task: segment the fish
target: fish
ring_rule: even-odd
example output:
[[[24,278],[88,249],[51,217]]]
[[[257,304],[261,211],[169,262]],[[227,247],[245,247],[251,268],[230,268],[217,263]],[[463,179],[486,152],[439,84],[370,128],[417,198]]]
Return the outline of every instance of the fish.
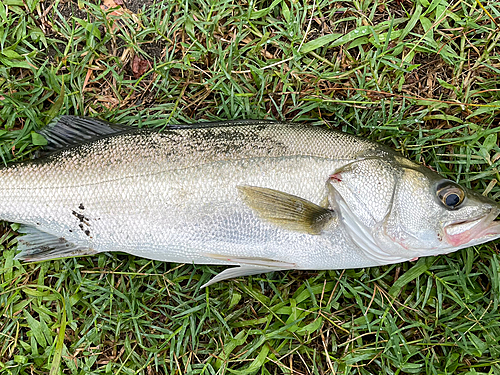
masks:
[[[275,271],[292,270],[321,270],[363,268],[404,262],[422,257],[445,254],[500,238],[499,204],[472,190],[467,189],[424,166],[414,163],[391,148],[368,140],[320,126],[262,120],[237,120],[214,123],[167,125],[162,131],[113,124],[94,118],[64,115],[39,132],[48,143],[34,159],[3,166],[0,170],[0,220],[20,224],[16,260],[40,261],[118,251],[158,261],[230,266],[207,282],[204,287],[225,279]]]

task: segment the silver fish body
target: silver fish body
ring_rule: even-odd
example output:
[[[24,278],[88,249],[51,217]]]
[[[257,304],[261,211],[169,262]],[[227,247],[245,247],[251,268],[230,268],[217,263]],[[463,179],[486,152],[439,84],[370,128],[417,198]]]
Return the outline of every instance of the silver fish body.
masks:
[[[110,131],[105,136],[91,137],[87,142],[70,144],[42,159],[11,165],[0,170],[0,219],[24,224],[18,258],[32,260],[111,251],[120,251],[156,260],[185,263],[240,265],[220,275],[215,281],[229,277],[285,269],[338,269],[374,266],[452,251],[465,246],[498,238],[500,230],[493,220],[499,212],[495,202],[467,192],[468,209],[457,216],[457,208],[441,207],[435,191],[442,178],[400,156],[391,150],[372,142],[323,128],[296,124],[254,121],[168,129],[161,132],[142,129]],[[104,123],[64,115],[54,128],[43,134],[50,138],[61,129],[62,138],[72,129],[88,126],[107,127]],[[428,224],[410,212],[435,209],[432,215],[442,217],[437,225],[429,230],[420,227]],[[461,243],[456,239],[475,226],[480,227],[471,240]],[[431,201],[419,190],[430,190]],[[445,231],[447,227],[454,229],[458,237]],[[401,216],[415,216],[415,223]],[[450,203],[457,197],[447,192]],[[436,242],[437,246],[426,248],[425,244]],[[402,209],[394,210],[395,205],[409,206]],[[399,222],[407,220],[411,224],[401,226]],[[424,239],[412,240],[421,234]],[[448,237],[457,240],[452,245]]]

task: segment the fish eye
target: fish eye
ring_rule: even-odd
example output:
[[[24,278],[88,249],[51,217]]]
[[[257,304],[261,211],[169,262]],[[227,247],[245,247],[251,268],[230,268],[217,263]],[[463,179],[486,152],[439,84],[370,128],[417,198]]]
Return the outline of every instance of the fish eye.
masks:
[[[458,208],[465,198],[465,191],[458,185],[450,181],[445,181],[437,185],[437,196],[442,204],[447,208],[452,210]]]

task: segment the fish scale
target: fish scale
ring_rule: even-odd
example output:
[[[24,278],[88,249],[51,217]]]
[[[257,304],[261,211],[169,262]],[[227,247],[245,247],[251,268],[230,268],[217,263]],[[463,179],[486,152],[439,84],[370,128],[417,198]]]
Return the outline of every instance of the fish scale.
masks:
[[[64,116],[41,133],[50,141],[46,149],[52,152],[36,160],[11,165],[0,169],[0,219],[23,224],[19,259],[39,260],[112,251],[121,251],[155,260],[188,263],[239,265],[239,269],[224,272],[212,281],[235,276],[285,269],[332,269],[364,267],[392,263],[424,255],[414,251],[401,251],[401,244],[390,244],[381,229],[381,215],[370,211],[375,207],[377,192],[369,188],[373,181],[384,184],[384,191],[397,191],[393,175],[403,175],[400,170],[416,170],[431,186],[440,178],[403,158],[388,148],[366,140],[320,127],[265,121],[245,121],[189,126],[173,126],[163,131],[129,128],[85,118]],[[495,204],[482,199],[468,215],[487,215]],[[393,212],[386,198],[378,203],[377,212]],[[360,167],[365,177],[343,170],[349,166]],[[363,211],[363,216],[377,218],[372,220],[358,218],[356,214]],[[367,163],[371,160],[380,160],[380,168]],[[352,194],[354,186],[364,194]],[[489,239],[498,234],[487,233]],[[403,225],[398,231],[405,233]]]

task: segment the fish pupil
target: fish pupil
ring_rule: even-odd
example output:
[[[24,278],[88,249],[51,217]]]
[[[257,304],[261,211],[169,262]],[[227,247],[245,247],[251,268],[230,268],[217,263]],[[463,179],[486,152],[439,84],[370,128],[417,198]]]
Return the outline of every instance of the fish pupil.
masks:
[[[460,199],[460,198],[457,194],[453,193],[451,194],[450,194],[445,198],[445,202],[447,206],[452,207],[454,207],[459,203]]]

